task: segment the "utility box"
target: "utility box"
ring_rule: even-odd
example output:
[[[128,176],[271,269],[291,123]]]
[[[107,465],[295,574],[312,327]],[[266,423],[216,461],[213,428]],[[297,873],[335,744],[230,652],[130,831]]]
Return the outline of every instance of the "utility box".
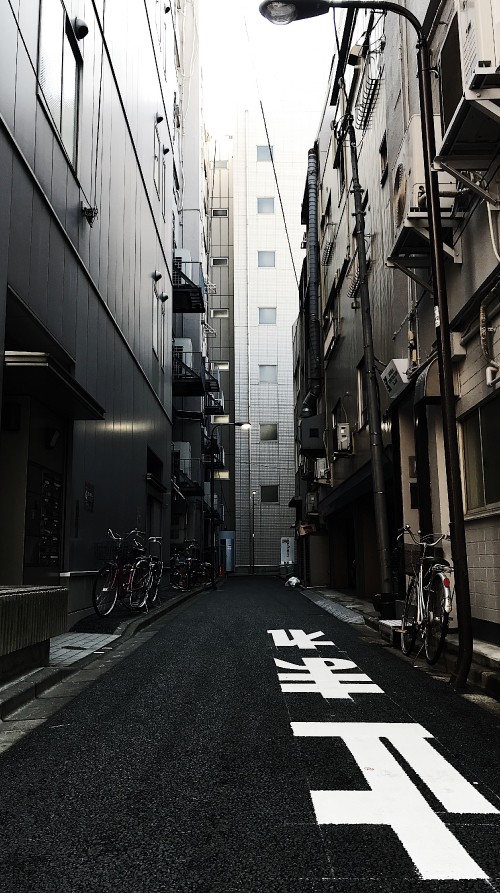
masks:
[[[221,561],[226,573],[234,572],[235,564],[235,531],[222,530],[219,535],[220,545],[220,551]]]
[[[337,424],[336,428],[337,430],[337,451],[339,452],[350,451],[351,447],[351,443],[350,426],[346,422],[341,424]]]
[[[295,564],[295,537],[281,537],[281,545],[280,564]]]

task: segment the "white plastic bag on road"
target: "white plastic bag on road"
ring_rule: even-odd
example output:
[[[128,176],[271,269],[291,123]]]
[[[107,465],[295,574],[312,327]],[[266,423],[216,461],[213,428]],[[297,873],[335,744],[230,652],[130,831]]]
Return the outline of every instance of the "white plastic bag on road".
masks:
[[[293,588],[300,586],[300,582],[299,578],[295,576],[291,576],[286,580],[285,585],[285,586]]]

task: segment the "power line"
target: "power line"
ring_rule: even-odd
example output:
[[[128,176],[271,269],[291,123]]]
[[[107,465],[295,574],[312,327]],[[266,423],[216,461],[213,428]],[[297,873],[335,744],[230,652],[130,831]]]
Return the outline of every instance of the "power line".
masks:
[[[257,92],[266,135],[267,143],[269,149],[273,172],[283,220],[292,266],[297,286],[299,289],[299,282],[295,265],[286,217],[274,159],[274,155],[270,141],[267,123],[264,108],[260,94],[258,79],[252,52],[252,48],[245,15],[243,12],[243,20],[248,43]]]

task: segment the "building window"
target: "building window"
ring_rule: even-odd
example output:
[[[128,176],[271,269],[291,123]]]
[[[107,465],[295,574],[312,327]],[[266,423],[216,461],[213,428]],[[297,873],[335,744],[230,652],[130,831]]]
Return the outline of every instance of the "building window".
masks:
[[[279,492],[278,485],[261,485],[260,492],[261,490],[261,503],[279,503]]]
[[[230,366],[228,361],[215,361],[213,364],[214,368],[219,371],[229,371]]]
[[[155,124],[154,131],[154,181],[158,197],[160,197],[161,185],[161,161],[160,138],[157,126]]]
[[[257,161],[267,162],[272,161],[273,157],[273,151],[271,146],[267,145],[257,145]]]
[[[277,441],[278,437],[278,427],[276,423],[270,423],[268,424],[260,424],[260,441]]]
[[[166,169],[166,163],[164,159],[162,160],[161,183],[161,196],[162,214],[164,221],[166,218],[166,190],[167,186]]]
[[[219,266],[228,266],[228,257],[214,257],[211,262],[213,267]]]
[[[500,396],[484,404],[464,420],[462,424],[464,451],[466,490],[467,507],[469,511],[500,502],[500,466],[498,462],[497,455],[500,432]]]
[[[155,282],[153,283],[152,302],[152,346],[154,354],[159,358],[160,350],[160,341],[159,334],[160,330],[159,309],[160,303]]]
[[[260,214],[274,214],[274,197],[257,197],[257,212]]]
[[[229,316],[229,309],[227,308],[215,308],[211,309],[211,314],[212,318],[228,318]]]
[[[276,325],[276,308],[272,307],[259,307],[259,325]]]
[[[341,197],[344,191],[346,180],[345,157],[345,152],[343,140],[338,141],[333,165],[338,171],[338,187],[339,197]]]
[[[275,251],[258,251],[258,267],[275,268]]]
[[[230,419],[229,415],[219,415],[217,416],[213,416],[212,419],[214,425],[217,424],[228,424],[230,423]]]
[[[226,160],[216,160],[214,164],[214,168],[217,169],[227,169],[228,167],[228,161]]]
[[[43,0],[41,11],[39,43],[39,58],[38,73],[40,94],[49,113],[52,121],[60,136],[71,163],[76,167],[78,120],[79,84],[82,59],[72,26],[60,0]]]
[[[388,160],[387,139],[387,135],[385,132],[382,141],[379,148],[380,164],[380,168],[381,186],[386,182],[388,173]]]
[[[265,365],[259,365],[259,383],[277,383],[277,365],[271,365],[267,364]]]
[[[212,212],[212,217],[217,218],[227,218],[228,216],[228,209],[226,208],[220,208],[218,209],[213,209]]]

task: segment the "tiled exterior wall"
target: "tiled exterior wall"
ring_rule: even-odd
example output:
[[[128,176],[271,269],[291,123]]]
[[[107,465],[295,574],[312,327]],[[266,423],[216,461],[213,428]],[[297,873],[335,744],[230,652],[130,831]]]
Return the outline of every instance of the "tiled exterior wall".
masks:
[[[496,623],[500,623],[500,517],[498,516],[486,517],[472,521],[467,521],[466,526],[467,550],[472,612],[474,617]]]

